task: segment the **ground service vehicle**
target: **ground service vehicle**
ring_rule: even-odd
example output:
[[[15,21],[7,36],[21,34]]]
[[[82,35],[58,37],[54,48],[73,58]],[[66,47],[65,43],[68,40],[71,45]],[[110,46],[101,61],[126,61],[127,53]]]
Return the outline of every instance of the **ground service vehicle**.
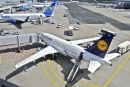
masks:
[[[122,54],[130,50],[130,41],[124,41],[124,42],[118,45],[117,50],[118,53]]]
[[[73,33],[74,27],[73,26],[69,26],[68,36],[69,34],[69,36],[73,36],[74,32]]]

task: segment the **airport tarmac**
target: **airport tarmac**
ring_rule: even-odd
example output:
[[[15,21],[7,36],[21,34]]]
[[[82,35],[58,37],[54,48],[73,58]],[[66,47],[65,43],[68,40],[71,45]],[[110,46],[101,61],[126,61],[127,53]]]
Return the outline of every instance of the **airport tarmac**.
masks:
[[[130,68],[129,70],[130,62],[130,51],[125,53],[121,56],[111,60],[113,66],[103,66],[99,68],[96,72],[92,73],[88,72],[87,70],[89,62],[83,62],[80,67],[81,68],[78,73],[75,80],[72,82],[67,82],[67,80],[66,79],[74,64],[75,60],[64,56],[59,54],[57,59],[56,60],[52,60],[50,55],[46,56],[46,58],[42,58],[38,59],[34,64],[33,62],[28,64],[24,67],[18,68],[20,69],[15,69],[15,64],[31,55],[35,53],[37,47],[43,47],[45,46],[41,44],[43,43],[38,44],[33,44],[29,43],[25,44],[21,44],[24,49],[21,53],[15,53],[15,47],[17,47],[17,45],[4,46],[0,47],[0,70],[1,70],[0,74],[0,78],[6,82],[7,87],[60,87],[129,87],[130,83],[129,84],[130,78]],[[55,15],[54,17],[44,19],[45,23],[42,25],[34,25],[30,23],[31,22],[22,24],[23,29],[18,29],[14,26],[7,23],[4,23],[0,24],[0,27],[5,29],[10,32],[11,35],[14,32],[19,32],[19,34],[34,33],[37,31],[40,32],[45,32],[50,33],[64,39],[68,39],[72,40],[88,38],[97,36],[101,36],[101,29],[104,28],[116,32],[117,34],[116,38],[113,40],[108,52],[115,52],[117,45],[126,40],[130,40],[130,31],[128,30],[123,30],[116,28],[118,27],[113,26],[109,23],[101,24],[91,24],[83,23],[79,25],[75,23],[69,22],[68,18],[63,16],[66,12],[63,5],[58,5],[54,11]],[[109,17],[114,19],[114,17],[117,21],[124,22],[122,21],[127,19],[125,18],[124,18],[122,13],[116,12],[119,14],[120,18],[116,18],[116,17],[112,15],[117,13],[114,11],[110,11],[109,9],[101,8],[96,8],[92,6],[88,5],[90,6],[81,6],[88,10],[90,10],[94,12],[100,13],[105,16],[109,16]],[[79,30],[74,31],[74,35],[72,36],[68,36],[68,29],[69,25],[73,25],[75,27],[79,26]],[[56,20],[56,24],[49,24],[47,19]],[[56,28],[58,24],[62,24],[60,23],[64,24],[62,28]],[[13,84],[8,86],[8,82]],[[130,23],[130,21],[126,21],[125,23]],[[86,47],[86,43],[82,45]],[[87,18],[90,15],[86,15]],[[23,70],[26,68],[26,71]],[[107,15],[105,15],[106,13],[107,11]],[[0,83],[2,83],[1,81],[0,79]]]

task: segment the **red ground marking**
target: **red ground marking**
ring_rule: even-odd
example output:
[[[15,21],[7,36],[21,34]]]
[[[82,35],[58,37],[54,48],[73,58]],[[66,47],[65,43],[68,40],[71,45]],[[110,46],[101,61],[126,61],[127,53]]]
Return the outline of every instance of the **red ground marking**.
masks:
[[[9,52],[5,54],[7,55],[3,57],[4,61],[6,59],[9,59],[12,54],[13,56],[13,52]]]
[[[8,59],[12,58],[12,57],[15,53],[15,49],[14,51],[12,50],[12,52],[5,53],[9,56],[4,57],[4,59]],[[12,49],[17,48],[16,47],[16,45],[11,45],[11,46],[7,48]],[[11,53],[11,54],[10,55],[10,53]]]
[[[25,50],[25,52],[24,57],[28,57],[28,54],[30,50]]]
[[[6,54],[5,52],[2,59],[6,59],[11,58],[11,56],[15,53],[13,52],[7,52]],[[11,46],[6,46],[5,50],[10,49],[16,48],[16,45],[9,45]]]
[[[20,58],[21,58],[24,51],[25,50],[22,50],[17,57]],[[21,47],[23,47],[27,44],[21,44]]]
[[[1,54],[0,52],[1,56],[1,60],[2,60],[5,53],[4,54],[4,49],[7,47],[3,46],[1,48],[0,46],[0,50],[3,52]]]
[[[33,49],[30,49],[27,56],[30,56],[30,54],[32,50]]]

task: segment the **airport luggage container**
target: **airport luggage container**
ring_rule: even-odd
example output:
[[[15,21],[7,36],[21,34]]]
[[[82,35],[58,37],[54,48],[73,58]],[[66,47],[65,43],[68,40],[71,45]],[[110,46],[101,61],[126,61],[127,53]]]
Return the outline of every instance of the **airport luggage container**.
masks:
[[[118,45],[117,50],[118,53],[122,54],[130,50],[130,41],[126,41],[122,42],[122,43]]]

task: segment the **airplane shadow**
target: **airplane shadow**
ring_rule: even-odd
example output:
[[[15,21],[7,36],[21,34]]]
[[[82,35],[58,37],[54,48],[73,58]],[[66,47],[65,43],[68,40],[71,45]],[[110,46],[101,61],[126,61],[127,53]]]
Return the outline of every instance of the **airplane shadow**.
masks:
[[[117,53],[116,49],[111,50],[109,53],[108,51],[109,55],[111,53]]]
[[[22,29],[22,23],[11,23],[13,24],[9,23],[8,25],[13,25],[19,29]]]
[[[68,30],[66,31],[64,31],[64,35],[67,36],[68,36]]]
[[[44,49],[45,45],[40,43],[39,43],[35,43],[31,45],[20,46],[25,50],[28,50],[34,48],[43,47]],[[17,48],[18,47],[14,48],[9,48],[0,50],[0,53],[2,53],[15,52]]]
[[[0,87],[20,87],[12,83],[7,81],[0,78]]]
[[[36,62],[31,62],[17,69],[8,75],[6,76],[5,80],[7,80],[15,76],[24,71],[27,72],[25,71],[35,65],[36,67],[37,65],[37,64],[43,61],[45,61],[49,59],[51,57],[47,57],[51,55],[49,55],[48,54],[46,58],[44,58],[42,57],[36,60],[34,61]]]
[[[96,34],[102,35],[104,34],[100,33],[102,32]]]
[[[68,74],[69,74],[74,64],[72,61],[69,60],[72,58],[68,57],[70,58],[63,58],[66,56],[61,55],[59,56],[58,57],[56,60],[53,60],[58,64],[64,68],[61,72],[64,74],[64,80],[67,81]],[[24,71],[27,72],[25,71],[35,65],[36,67],[37,65],[37,64],[43,61],[51,60],[50,57],[51,59],[51,55],[48,55],[44,58],[42,58],[42,57],[36,60],[34,64],[34,62],[31,62],[17,69],[8,75],[7,75],[5,79],[6,81],[11,78],[15,76]],[[78,73],[76,75],[76,79],[75,77],[74,81],[70,82],[67,82],[65,86],[66,87],[68,87],[68,84],[72,86],[76,84],[77,82],[83,78],[88,79],[86,80],[91,80],[88,75],[89,74],[91,73],[86,69],[79,69]]]
[[[67,81],[66,85],[64,86],[67,87],[68,87],[68,84],[72,86],[76,84],[77,82],[83,78],[88,79],[86,80],[91,80],[91,78],[87,75],[91,73],[87,70],[89,69],[82,69],[80,68],[76,75],[75,79],[71,82],[68,82],[67,79],[68,76],[71,70],[74,65],[74,64],[71,60],[70,62],[71,58],[70,57],[66,58],[66,57],[60,54],[59,55],[58,57],[55,61],[56,63],[63,67],[63,70],[60,72],[62,72],[64,76],[64,80]]]
[[[44,23],[50,23],[49,20],[51,19],[46,19],[45,18]]]

